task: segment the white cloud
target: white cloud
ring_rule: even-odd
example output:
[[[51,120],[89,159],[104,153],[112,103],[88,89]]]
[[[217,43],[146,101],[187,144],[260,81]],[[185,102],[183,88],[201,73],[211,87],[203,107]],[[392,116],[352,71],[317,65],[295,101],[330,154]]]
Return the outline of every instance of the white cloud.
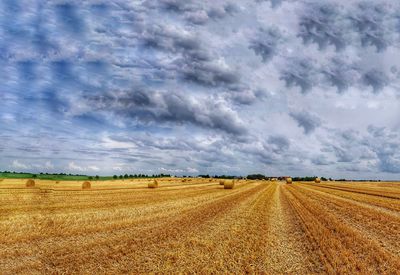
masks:
[[[84,172],[82,171],[86,171],[88,170],[84,167],[80,166],[76,164],[74,163],[76,162],[70,162],[68,165],[68,169],[74,171],[79,171]]]
[[[18,160],[14,160],[12,163],[11,167],[17,169],[28,169],[31,167],[28,165],[23,163]]]

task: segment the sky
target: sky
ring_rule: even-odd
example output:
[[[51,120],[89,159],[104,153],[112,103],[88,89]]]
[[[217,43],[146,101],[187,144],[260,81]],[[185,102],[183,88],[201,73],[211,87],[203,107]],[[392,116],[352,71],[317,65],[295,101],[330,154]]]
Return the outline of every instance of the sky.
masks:
[[[69,0],[1,0],[0,9],[0,170],[101,175],[132,173],[186,175],[211,174],[247,175],[252,173],[299,176],[314,175],[337,178],[362,179],[400,179],[400,3],[396,0],[325,0],[201,0]]]

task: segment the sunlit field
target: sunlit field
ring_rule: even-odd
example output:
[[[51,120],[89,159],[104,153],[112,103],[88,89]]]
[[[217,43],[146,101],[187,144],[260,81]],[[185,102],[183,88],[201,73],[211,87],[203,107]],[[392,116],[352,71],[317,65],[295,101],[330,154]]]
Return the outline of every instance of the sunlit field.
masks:
[[[4,179],[0,183],[0,274],[52,274],[183,273],[262,273],[271,274],[290,273],[294,274],[323,273],[396,274],[400,269],[400,184],[392,182],[373,182],[361,183],[351,182],[293,183],[241,180],[235,181],[233,189],[227,189],[216,179],[190,179],[165,178],[157,180],[158,187],[147,188],[152,179],[92,181],[90,188],[82,190],[82,181],[55,181],[35,180],[34,187],[26,187],[26,179]]]

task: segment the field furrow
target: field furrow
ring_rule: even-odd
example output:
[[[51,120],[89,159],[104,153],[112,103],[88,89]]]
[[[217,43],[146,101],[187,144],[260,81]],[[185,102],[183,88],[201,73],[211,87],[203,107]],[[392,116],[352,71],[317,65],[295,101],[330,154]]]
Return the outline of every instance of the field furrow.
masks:
[[[314,200],[300,191],[294,186],[288,186],[285,190],[290,198],[291,203],[303,221],[303,225],[311,239],[313,240],[315,248],[324,262],[328,273],[343,273],[384,274],[392,272],[400,268],[400,263],[399,258],[380,246],[379,242],[370,238],[361,231],[352,226],[343,223],[340,218],[341,212],[334,213],[326,212],[321,203]]]

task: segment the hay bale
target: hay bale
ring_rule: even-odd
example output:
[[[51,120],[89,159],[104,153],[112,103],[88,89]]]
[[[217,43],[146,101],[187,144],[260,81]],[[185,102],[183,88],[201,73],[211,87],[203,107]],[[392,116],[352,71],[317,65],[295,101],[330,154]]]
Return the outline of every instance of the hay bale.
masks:
[[[321,179],[318,177],[316,178],[315,179],[315,183],[321,183]]]
[[[82,188],[83,189],[91,189],[91,183],[89,181],[85,181],[84,183],[83,181]]]
[[[148,183],[148,188],[157,188],[158,186],[158,181],[156,180],[153,181],[155,182]]]
[[[292,182],[292,178],[288,177],[287,179],[286,177],[286,183],[288,184],[292,184],[293,180]]]
[[[60,182],[58,181],[54,182],[57,184]]]
[[[235,185],[235,181],[233,179],[232,181],[228,181],[224,183],[224,189],[233,189],[234,185]]]
[[[26,181],[26,187],[35,187],[35,181],[32,179],[30,179]]]
[[[186,182],[186,179],[182,179],[182,182]]]
[[[224,185],[225,183],[225,181],[224,180],[220,180],[219,183],[220,185]]]

